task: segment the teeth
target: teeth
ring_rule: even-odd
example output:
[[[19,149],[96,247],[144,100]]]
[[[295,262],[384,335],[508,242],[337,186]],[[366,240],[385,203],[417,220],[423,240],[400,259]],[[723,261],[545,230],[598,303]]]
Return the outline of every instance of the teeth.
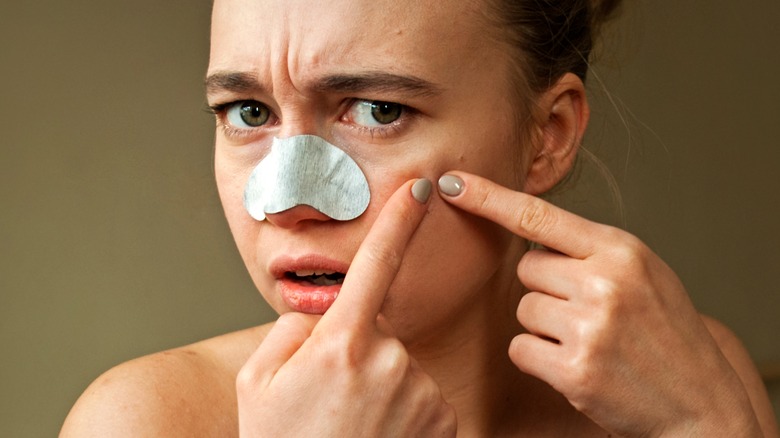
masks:
[[[303,270],[299,271],[295,271],[295,275],[299,277],[315,276],[330,275],[336,273],[336,271],[330,271],[324,270],[320,271],[308,270]]]
[[[345,275],[337,271],[325,270],[301,270],[288,273],[294,278],[294,279],[310,283],[321,286],[329,286],[342,284],[344,279]]]

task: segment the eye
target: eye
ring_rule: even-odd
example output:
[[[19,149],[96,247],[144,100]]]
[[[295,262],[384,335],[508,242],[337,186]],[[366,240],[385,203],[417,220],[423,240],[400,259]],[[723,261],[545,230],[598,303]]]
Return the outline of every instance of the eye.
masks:
[[[404,110],[404,106],[396,103],[381,101],[377,101],[357,100],[350,109],[348,116],[354,123],[365,126],[373,127],[391,124],[399,119],[402,115]]]
[[[229,106],[226,111],[226,117],[229,123],[234,126],[239,128],[258,127],[267,123],[270,117],[270,111],[267,106],[259,102],[250,100],[246,101],[238,102]]]

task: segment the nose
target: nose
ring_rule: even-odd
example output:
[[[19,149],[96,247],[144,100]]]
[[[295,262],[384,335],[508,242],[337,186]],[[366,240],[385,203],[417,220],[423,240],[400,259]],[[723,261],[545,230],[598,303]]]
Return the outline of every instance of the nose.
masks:
[[[318,107],[311,102],[305,99],[301,99],[301,102],[290,103],[284,110],[282,115],[284,122],[282,123],[276,136],[281,139],[303,135],[315,135],[323,137],[328,132],[319,114],[309,108]]]
[[[251,216],[257,220],[268,219],[272,224],[287,228],[295,227],[306,221],[351,220],[362,214],[367,207],[370,197],[367,180],[357,164],[342,150],[320,137],[312,135],[301,135],[282,139],[275,137],[271,146],[271,151],[251,172],[244,191],[244,206]]]
[[[278,227],[290,229],[297,227],[308,222],[323,222],[331,220],[331,218],[312,207],[307,205],[299,205],[278,213],[266,213],[266,220]]]
[[[293,229],[302,224],[308,222],[325,222],[333,219],[311,206],[305,204],[301,204],[277,213],[265,213],[266,220],[276,226],[282,228]],[[304,125],[305,118],[292,123],[286,124],[279,133],[278,138],[283,139],[296,136],[306,132],[316,132],[313,126]]]

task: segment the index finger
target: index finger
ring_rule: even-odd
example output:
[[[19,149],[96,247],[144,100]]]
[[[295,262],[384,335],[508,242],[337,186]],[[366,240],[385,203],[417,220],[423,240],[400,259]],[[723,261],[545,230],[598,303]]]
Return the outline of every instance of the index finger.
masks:
[[[459,193],[442,196],[447,201],[468,212],[497,223],[513,233],[528,240],[536,242],[574,258],[584,259],[596,253],[596,243],[601,232],[600,225],[555,206],[535,196],[511,190],[484,178],[463,172],[449,172],[445,176],[450,175],[459,178],[462,182]]]
[[[360,324],[367,323],[374,324],[390,287],[400,267],[406,247],[425,214],[427,210],[426,204],[431,190],[431,182],[425,178],[406,182],[388,199],[358,250],[349,268],[337,298],[318,324],[318,328],[327,326],[332,323],[342,327],[351,323]]]

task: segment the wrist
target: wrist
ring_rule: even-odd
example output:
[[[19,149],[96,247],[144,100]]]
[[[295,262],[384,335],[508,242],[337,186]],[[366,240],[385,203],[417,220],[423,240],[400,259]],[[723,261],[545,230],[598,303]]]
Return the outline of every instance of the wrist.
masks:
[[[740,385],[739,390],[726,393],[719,403],[712,399],[707,403],[702,405],[699,413],[678,424],[676,428],[664,430],[660,437],[731,437],[764,438],[759,422],[744,388]]]

